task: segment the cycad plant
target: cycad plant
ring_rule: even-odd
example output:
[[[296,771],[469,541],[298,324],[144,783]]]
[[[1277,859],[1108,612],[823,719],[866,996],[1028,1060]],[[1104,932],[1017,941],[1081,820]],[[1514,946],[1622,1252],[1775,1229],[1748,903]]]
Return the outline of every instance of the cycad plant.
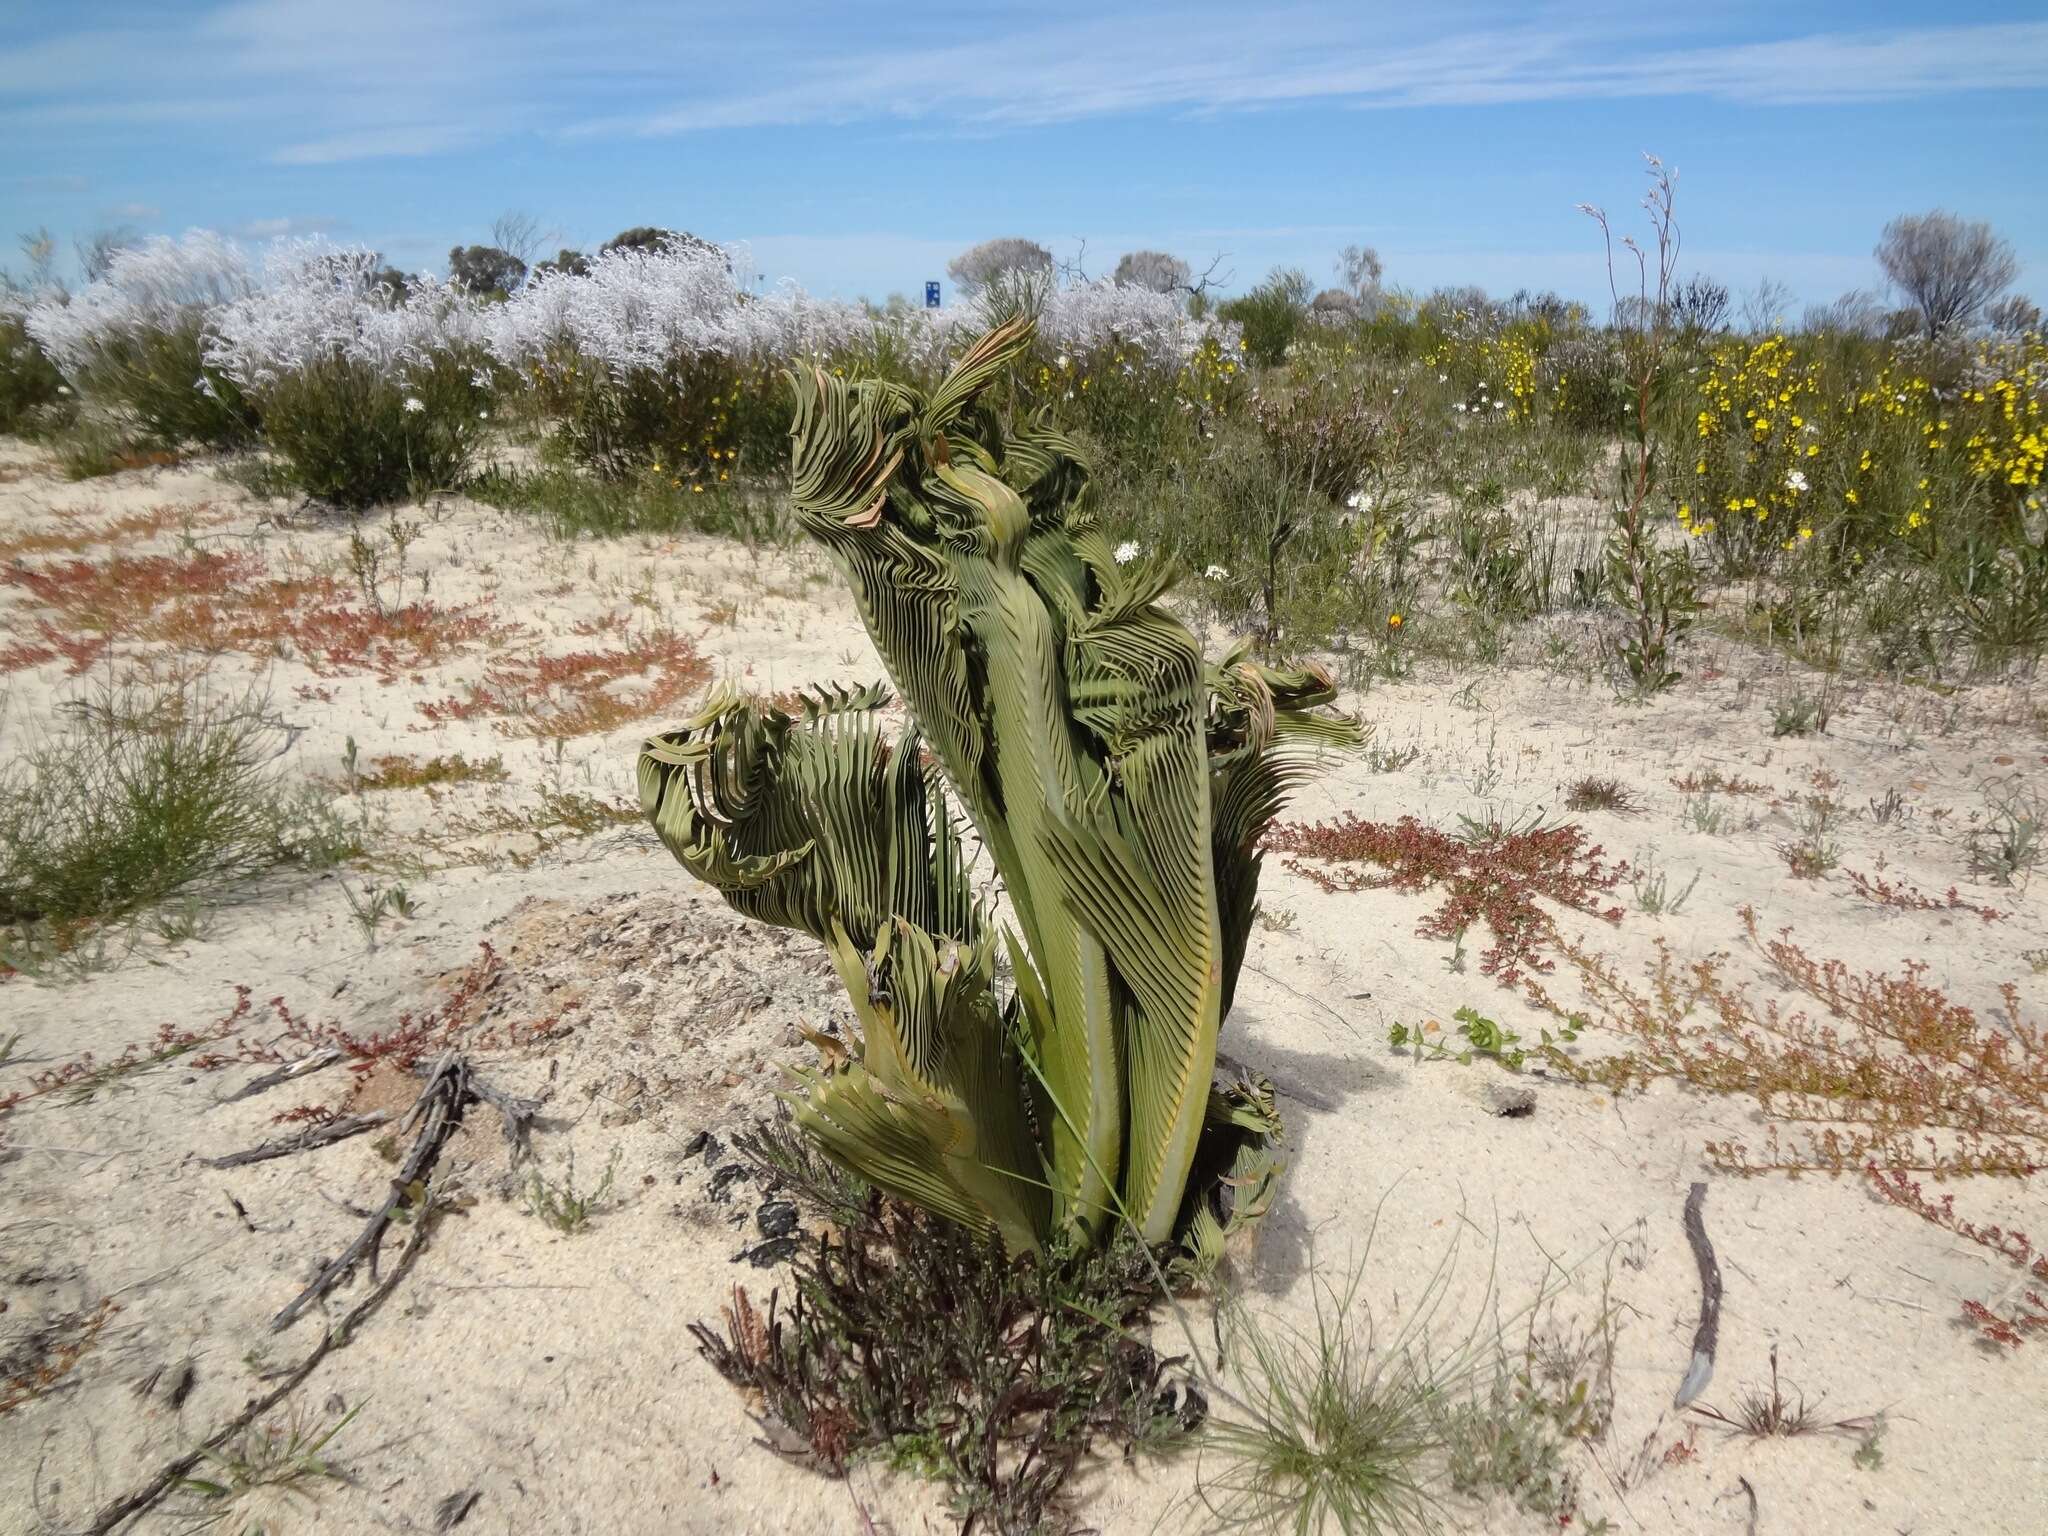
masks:
[[[884,687],[816,691],[793,713],[723,691],[681,729],[650,739],[638,760],[641,801],[669,850],[741,912],[816,935],[834,955],[860,1025],[857,1041],[815,1037],[824,1058],[793,1097],[798,1120],[830,1156],[883,1190],[1029,1251],[1055,1236],[1085,1245],[1125,1220],[1150,1243],[1181,1237],[1206,1254],[1220,1241],[1223,1181],[1239,1216],[1263,1203],[1272,1101],[1254,1086],[1213,1087],[1219,1023],[1228,1011],[1254,913],[1261,836],[1321,745],[1356,743],[1357,724],[1316,710],[1334,695],[1325,674],[1258,666],[1240,648],[1206,665],[1191,633],[1158,605],[1170,575],[1159,563],[1119,563],[1085,506],[1086,469],[1074,444],[1040,423],[1007,430],[985,395],[1033,340],[1029,318],[988,330],[928,397],[886,380],[798,377],[793,449],[794,506],[805,529],[836,556],[911,719],[892,741],[878,719],[890,698]],[[954,804],[970,816],[1001,893],[979,894]]]

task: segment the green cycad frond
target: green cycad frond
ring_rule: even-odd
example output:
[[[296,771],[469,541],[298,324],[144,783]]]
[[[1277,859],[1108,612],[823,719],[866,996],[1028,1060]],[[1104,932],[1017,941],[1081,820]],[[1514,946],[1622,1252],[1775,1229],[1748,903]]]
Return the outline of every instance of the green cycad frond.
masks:
[[[863,1028],[857,1058],[798,1075],[810,1091],[795,1103],[796,1118],[833,1157],[878,1187],[981,1231],[996,1229],[1013,1252],[1034,1250],[1049,1227],[1049,1203],[1025,1108],[1026,1098],[1013,1038],[995,999],[990,944],[961,945],[901,921],[883,926],[872,951],[864,953],[840,930],[830,946]]]
[[[863,1028],[856,1056],[812,1074],[800,1117],[832,1155],[885,1188],[1020,1245],[1062,1230],[1086,1240],[1126,1218],[1151,1242],[1190,1231],[1189,1177],[1265,1179],[1242,1107],[1222,1120],[1212,1083],[1218,1032],[1236,983],[1255,906],[1259,839],[1322,748],[1358,742],[1358,724],[1319,712],[1335,694],[1327,675],[1258,666],[1242,647],[1206,665],[1192,635],[1160,605],[1172,578],[1163,564],[1119,565],[1085,502],[1087,467],[1075,445],[1041,420],[1006,428],[987,392],[1033,339],[1028,318],[989,330],[929,396],[883,381],[797,376],[791,476],[798,519],[846,571],[863,622],[917,726],[893,749],[872,723],[879,690],[821,696],[792,715],[720,695],[680,731],[651,740],[641,760],[642,799],[668,847],[744,912],[814,932],[833,949]],[[972,898],[940,774],[917,761],[923,743],[981,836],[1002,888],[1014,990],[1005,1001],[994,989],[994,940]],[[1210,1210],[1193,1236],[1210,1244],[1219,1228]]]
[[[648,739],[637,768],[642,808],[677,859],[746,914],[830,940],[835,928],[870,934],[898,916],[945,937],[977,941],[981,924],[942,784],[921,763],[917,736],[893,744],[880,734],[872,716],[887,692],[878,688],[812,695],[795,716],[720,689],[684,727]]]

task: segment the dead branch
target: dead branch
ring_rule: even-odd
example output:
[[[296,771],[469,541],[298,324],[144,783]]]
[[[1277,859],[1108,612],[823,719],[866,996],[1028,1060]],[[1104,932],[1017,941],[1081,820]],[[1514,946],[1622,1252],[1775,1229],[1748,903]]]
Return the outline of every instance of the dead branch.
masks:
[[[219,1169],[243,1166],[315,1149],[355,1136],[389,1122],[388,1112],[377,1111],[365,1115],[343,1116],[307,1126],[295,1135],[274,1139],[237,1153],[205,1160],[206,1166]]]
[[[530,1152],[530,1135],[539,1112],[546,1102],[546,1096],[528,1099],[512,1095],[481,1078],[471,1068],[466,1073],[466,1090],[471,1099],[488,1104],[499,1113],[505,1136],[516,1161],[519,1156]],[[422,1063],[413,1069],[416,1075],[429,1078],[438,1068],[439,1063],[429,1064]]]
[[[386,1199],[343,1253],[323,1267],[312,1283],[273,1318],[272,1331],[287,1329],[307,1307],[338,1283],[360,1259],[367,1257],[373,1281],[376,1277],[376,1261],[383,1237],[400,1206],[410,1202],[421,1220],[425,1220],[424,1182],[447,1139],[461,1123],[466,1107],[476,1099],[466,1058],[450,1050],[443,1053],[428,1072],[427,1083],[399,1126],[400,1131],[420,1126],[412,1146],[392,1181]]]
[[[1703,1182],[1692,1183],[1682,1216],[1684,1228],[1699,1270],[1702,1295],[1699,1326],[1696,1330],[1691,1361],[1673,1404],[1681,1409],[1698,1397],[1711,1380],[1718,1338],[1718,1323],[1722,1294],[1722,1279],[1718,1262],[1704,1227],[1704,1202],[1708,1186]]]
[[[218,1102],[231,1103],[252,1097],[282,1083],[309,1075],[342,1060],[342,1051],[330,1046],[319,1048],[249,1082]]]

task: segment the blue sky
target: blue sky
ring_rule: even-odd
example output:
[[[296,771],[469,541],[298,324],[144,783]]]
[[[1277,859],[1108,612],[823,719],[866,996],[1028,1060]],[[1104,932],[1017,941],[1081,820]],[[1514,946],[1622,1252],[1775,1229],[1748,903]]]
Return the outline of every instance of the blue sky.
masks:
[[[1623,215],[1641,193],[1640,152],[1653,150],[1678,169],[1683,272],[1706,271],[1739,288],[1773,275],[1809,301],[1878,282],[1869,250],[1888,216],[1940,206],[1993,222],[2020,250],[2024,286],[2048,302],[2048,16],[2034,4],[1738,3],[1673,7],[1309,0],[1291,5],[922,4],[501,0],[8,0],[0,16],[0,231],[47,225],[64,237],[114,223],[167,234],[201,224],[252,238],[311,231],[377,248],[405,268],[440,268],[450,243],[482,240],[499,212],[523,208],[569,243],[590,246],[628,224],[657,223],[750,244],[760,269],[841,296],[913,292],[963,246],[993,234],[1028,234],[1102,272],[1131,247],[1164,247],[1205,268],[1217,256],[1240,290],[1282,262],[1326,281],[1345,242],[1375,244],[1392,282],[1419,289],[1456,281],[1605,297],[1597,233],[1573,205],[1590,200]]]

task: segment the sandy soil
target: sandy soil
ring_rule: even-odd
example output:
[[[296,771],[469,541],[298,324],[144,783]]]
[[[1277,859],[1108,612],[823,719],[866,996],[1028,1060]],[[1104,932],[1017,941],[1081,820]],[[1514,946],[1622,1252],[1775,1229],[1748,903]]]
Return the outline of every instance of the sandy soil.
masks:
[[[797,1025],[846,1015],[834,977],[809,941],[742,922],[691,882],[628,813],[638,739],[683,711],[707,680],[654,662],[601,690],[616,706],[575,717],[542,661],[673,634],[694,639],[711,673],[765,692],[880,673],[850,605],[822,562],[693,538],[562,545],[491,509],[457,500],[417,510],[401,590],[387,558],[380,595],[484,617],[474,638],[443,653],[352,665],[295,642],[276,655],[187,643],[183,659],[233,693],[259,683],[291,732],[285,769],[329,785],[339,813],[366,826],[368,866],[321,877],[279,875],[176,943],[152,935],[99,974],[0,982],[0,1096],[85,1051],[106,1062],[165,1027],[203,1031],[251,994],[223,1050],[298,1046],[289,1018],[380,1033],[477,982],[455,1025],[495,1085],[547,1098],[534,1143],[538,1168],[587,1189],[616,1156],[614,1195],[581,1234],[560,1236],[531,1213],[494,1113],[476,1110],[442,1159],[468,1196],[381,1309],[294,1394],[309,1422],[361,1410],[328,1453],[349,1478],[284,1511],[279,1530],[430,1531],[445,1500],[473,1493],[463,1532],[836,1532],[951,1529],[936,1492],[866,1471],[832,1483],[756,1448],[744,1405],[699,1357],[686,1326],[776,1276],[755,1224],[762,1192],[705,1153],[768,1111],[781,1063],[806,1056]],[[1450,946],[1415,934],[1437,896],[1325,892],[1276,861],[1224,1051],[1278,1085],[1291,1133],[1285,1192],[1240,1280],[1254,1308],[1305,1317],[1314,1280],[1361,1262],[1381,1321],[1405,1322],[1446,1249],[1459,1249],[1436,1320],[1452,1336],[1472,1325],[1491,1282],[1509,1319],[1562,1263],[1561,1327],[1609,1303],[1619,1324],[1613,1429],[1579,1456],[1583,1517],[1632,1531],[2035,1533],[2048,1517],[2048,1400],[2037,1346],[1995,1355],[1955,1326],[1960,1300],[2010,1287],[1991,1257],[1838,1179],[1735,1178],[1706,1170],[1708,1141],[1762,1142],[1748,1105],[1661,1086],[1623,1100],[1532,1072],[1533,1113],[1494,1114],[1491,1064],[1417,1063],[1388,1049],[1389,1025],[1441,1025],[1468,1004],[1533,1038],[1543,1019]],[[1645,914],[1624,881],[1615,925],[1565,914],[1563,925],[1634,978],[1664,942],[1684,959],[1727,950],[1729,975],[1776,996],[1736,912],[1860,969],[1924,962],[1929,980],[1983,1011],[2008,979],[2038,1020],[2044,983],[2021,954],[2048,945],[2048,900],[1972,879],[1966,842],[1998,784],[2048,764],[2039,703],[2026,689],[1849,687],[1825,736],[1772,740],[1769,704],[1788,686],[1785,660],[1708,638],[1693,647],[1685,684],[1647,709],[1624,706],[1573,660],[1592,640],[1559,623],[1558,662],[1449,677],[1428,664],[1357,699],[1383,748],[1415,749],[1399,768],[1345,761],[1302,797],[1298,815],[1428,820],[1558,808],[1563,785],[1593,773],[1630,786],[1639,811],[1576,816],[1611,856],[1697,882],[1679,913]],[[238,1169],[205,1161],[290,1131],[281,1113],[402,1109],[417,1086],[393,1069],[332,1068],[237,1101],[261,1063],[205,1067],[199,1050],[77,1097],[46,1093],[0,1119],[0,1359],[34,1371],[70,1338],[90,1341],[40,1394],[0,1417],[0,1529],[70,1530],[232,1415],[319,1340],[320,1307],[280,1335],[268,1321],[355,1232],[391,1177],[376,1134]],[[323,572],[353,592],[347,521],[252,498],[199,467],[66,485],[20,445],[0,445],[0,545],[17,564],[204,549],[246,557],[252,578]],[[1727,1285],[1711,1404],[1768,1381],[1769,1358],[1831,1417],[1887,1413],[1881,1468],[1859,1468],[1851,1436],[1752,1442],[1671,1410],[1691,1350],[1700,1286],[1679,1213],[1697,1178]],[[1085,1477],[1085,1517],[1108,1533],[1193,1525],[1194,1460]],[[0,756],[17,754],[91,678],[55,658],[0,679]],[[1816,778],[1843,807],[1839,870],[1816,882],[1792,879],[1780,851]],[[348,740],[360,774],[388,755],[502,760],[501,781],[349,792]],[[1947,1186],[1976,1220],[2044,1229],[2040,1189],[1979,1179]],[[1715,835],[1691,827],[1673,779],[1710,770],[1756,782]],[[2004,919],[1876,906],[1846,884],[1851,869],[1997,908]],[[398,881],[418,909],[365,935],[350,900]],[[35,593],[0,587],[0,646],[37,637]],[[1475,1506],[1465,1529],[1535,1530],[1530,1515]],[[165,663],[175,646],[122,643],[113,656]],[[1897,790],[1906,814],[1882,826],[1863,808]],[[360,1276],[325,1303],[336,1320],[368,1292]],[[178,1497],[138,1528],[178,1529]]]

